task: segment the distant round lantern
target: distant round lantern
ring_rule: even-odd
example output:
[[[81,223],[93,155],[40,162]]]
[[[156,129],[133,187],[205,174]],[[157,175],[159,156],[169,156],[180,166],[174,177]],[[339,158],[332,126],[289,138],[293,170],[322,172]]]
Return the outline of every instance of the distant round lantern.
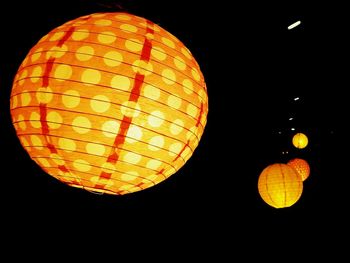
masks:
[[[308,162],[303,159],[299,158],[295,158],[291,160],[287,162],[287,164],[296,170],[301,177],[303,182],[304,181],[308,178],[308,177],[310,174],[310,167],[308,163]]]
[[[11,97],[11,113],[14,126],[21,143],[32,159],[49,174],[68,185],[95,192],[121,195],[151,187],[164,180],[181,168],[191,156],[198,145],[206,124],[208,109],[206,85],[198,64],[188,49],[174,36],[149,20],[127,13],[96,13],[72,20],[53,30],[45,36],[32,48],[20,67],[14,80]]]
[[[308,144],[308,138],[305,134],[301,133],[297,133],[293,136],[292,141],[293,144],[296,148],[301,149],[305,148]]]
[[[301,196],[303,189],[303,184],[300,176],[293,168],[288,165],[280,163],[276,163],[268,166],[263,170],[259,177],[258,182],[258,190],[261,197],[266,203],[273,207],[277,208],[281,208],[290,207],[298,201]]]

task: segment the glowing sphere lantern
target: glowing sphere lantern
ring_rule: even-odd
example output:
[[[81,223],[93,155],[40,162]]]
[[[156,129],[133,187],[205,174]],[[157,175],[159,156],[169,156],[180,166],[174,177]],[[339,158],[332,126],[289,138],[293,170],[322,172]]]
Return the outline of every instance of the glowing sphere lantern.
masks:
[[[310,167],[308,163],[308,162],[303,159],[299,158],[295,158],[291,160],[287,162],[287,164],[296,170],[301,177],[302,179],[302,181],[304,181],[309,177],[310,173]]]
[[[69,185],[95,192],[121,195],[151,187],[164,180],[181,168],[191,156],[198,145],[206,124],[208,109],[208,102],[205,81],[196,60],[180,40],[159,26],[146,19],[126,13],[96,13],[72,20],[54,29],[45,36],[31,49],[21,65],[14,80],[11,97],[11,113],[14,126],[21,143],[32,159],[48,174]]]
[[[303,133],[297,133],[293,136],[292,141],[293,144],[296,148],[301,149],[305,148],[308,144],[308,137]]]
[[[303,189],[303,184],[300,176],[293,168],[286,164],[279,163],[275,163],[266,167],[261,173],[258,180],[258,190],[261,197],[267,204],[273,207],[277,208],[281,208],[290,207],[298,201],[301,196]]]

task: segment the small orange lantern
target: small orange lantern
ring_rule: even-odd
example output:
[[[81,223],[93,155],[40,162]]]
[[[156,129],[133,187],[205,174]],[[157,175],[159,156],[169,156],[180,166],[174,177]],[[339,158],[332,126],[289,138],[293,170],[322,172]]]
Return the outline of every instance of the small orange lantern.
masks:
[[[298,172],[302,179],[302,181],[305,181],[308,177],[310,174],[310,167],[308,163],[308,162],[303,159],[299,158],[295,158],[291,160],[286,163],[293,168]]]
[[[301,149],[305,148],[308,144],[308,137],[303,133],[297,133],[293,136],[292,141],[293,144],[296,148]]]
[[[198,64],[188,49],[174,36],[149,20],[126,13],[96,13],[72,20],[53,30],[45,36],[32,48],[20,67],[14,80],[11,97],[11,113],[14,126],[21,143],[33,160],[49,174],[68,185],[95,192],[113,194],[126,194],[150,187],[164,180],[181,168],[194,152],[203,133],[207,118],[208,104],[206,85]]]
[[[303,184],[300,176],[293,168],[288,165],[280,163],[276,163],[268,166],[263,170],[259,177],[258,182],[258,190],[261,197],[266,203],[273,207],[278,208],[282,208],[289,207],[297,202],[301,196],[303,189]]]

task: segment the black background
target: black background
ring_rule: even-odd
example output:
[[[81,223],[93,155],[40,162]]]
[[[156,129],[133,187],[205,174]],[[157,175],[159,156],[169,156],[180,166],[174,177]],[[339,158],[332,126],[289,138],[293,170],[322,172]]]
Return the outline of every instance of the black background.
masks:
[[[111,238],[116,242],[132,237],[132,244],[139,244],[140,237],[157,237],[156,247],[179,238],[183,244],[199,243],[204,251],[215,245],[225,246],[237,242],[244,246],[255,249],[265,245],[273,251],[278,247],[287,250],[292,246],[305,246],[289,241],[295,239],[304,244],[330,245],[338,242],[348,231],[348,150],[348,121],[347,98],[349,62],[348,17],[343,6],[319,3],[306,5],[303,1],[289,1],[283,4],[254,3],[246,0],[244,4],[227,1],[102,1],[65,0],[50,2],[32,1],[23,3],[11,2],[1,4],[0,115],[1,182],[4,229],[10,231],[12,237],[33,238],[40,233],[59,233],[68,239],[76,233],[85,234],[93,240]],[[151,20],[178,37],[191,51],[199,63],[207,83],[209,102],[208,123],[200,143],[194,154],[181,170],[162,183],[146,190],[123,196],[98,195],[66,186],[40,170],[21,147],[11,123],[9,101],[13,77],[25,56],[41,37],[65,22],[88,13],[125,11]],[[294,157],[302,157],[310,163],[311,175],[304,183],[304,191],[299,201],[291,208],[275,209],[262,202],[257,190],[258,175],[267,165],[277,162],[285,162]],[[301,151],[291,145],[291,137],[298,130],[309,136],[309,146]],[[286,27],[300,19],[302,24],[290,31]],[[230,255],[230,247],[217,255]],[[51,239],[55,239],[56,235],[46,235]]]

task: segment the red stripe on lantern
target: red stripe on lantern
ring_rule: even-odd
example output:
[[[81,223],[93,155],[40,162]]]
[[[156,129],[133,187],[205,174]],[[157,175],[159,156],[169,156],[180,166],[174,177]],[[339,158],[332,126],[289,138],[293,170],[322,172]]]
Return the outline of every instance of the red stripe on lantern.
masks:
[[[118,148],[121,148],[125,141],[126,136],[132,122],[132,118],[130,117],[124,116],[122,120],[119,132],[115,139],[113,147],[111,149],[111,153],[108,158],[107,162],[115,165],[119,159]],[[141,92],[141,88],[144,82],[145,75],[137,72],[134,79],[134,85],[130,93],[129,101],[133,102],[137,102]],[[147,34],[143,44],[141,55],[141,61],[149,62],[151,52],[152,48],[152,42],[148,39]],[[97,181],[98,182],[102,179],[102,173],[103,175],[103,179],[110,179],[113,173],[108,173],[103,171]],[[153,27],[153,23],[148,22],[146,32],[152,34],[154,33],[154,30],[149,27]],[[105,189],[103,188],[107,185],[98,183],[94,187],[101,189]]]
[[[173,160],[176,161],[177,161],[178,158],[182,156],[181,155],[184,151],[189,145],[189,139],[185,145],[177,155],[175,159]]]
[[[196,127],[198,127],[200,123],[201,118],[203,113],[203,101],[201,104],[199,116],[197,120]]]
[[[57,45],[58,47],[62,47],[65,42],[69,39],[75,30],[75,27],[70,27],[69,29],[58,43]]]
[[[41,101],[39,105],[40,111],[40,121],[42,129],[42,133],[44,137],[46,144],[51,154],[57,154],[58,152],[55,146],[51,141],[49,136],[50,130],[49,132],[49,127],[47,123],[47,104],[45,103],[41,103]],[[51,72],[52,72],[55,61],[55,57],[50,57],[47,62],[46,64],[45,71],[42,78],[42,84],[43,88],[45,88],[49,87],[50,77]],[[63,37],[58,43],[56,46],[61,47],[64,43],[72,34],[74,30],[74,27],[71,27],[70,29]],[[62,165],[58,165],[58,169],[64,173],[70,172],[69,171],[69,170],[66,166]],[[80,184],[78,181],[75,183]]]
[[[42,78],[42,85],[45,89],[46,88],[49,86],[49,78],[51,71],[52,71],[55,60],[55,58],[49,58],[49,59],[46,64],[45,71]]]

